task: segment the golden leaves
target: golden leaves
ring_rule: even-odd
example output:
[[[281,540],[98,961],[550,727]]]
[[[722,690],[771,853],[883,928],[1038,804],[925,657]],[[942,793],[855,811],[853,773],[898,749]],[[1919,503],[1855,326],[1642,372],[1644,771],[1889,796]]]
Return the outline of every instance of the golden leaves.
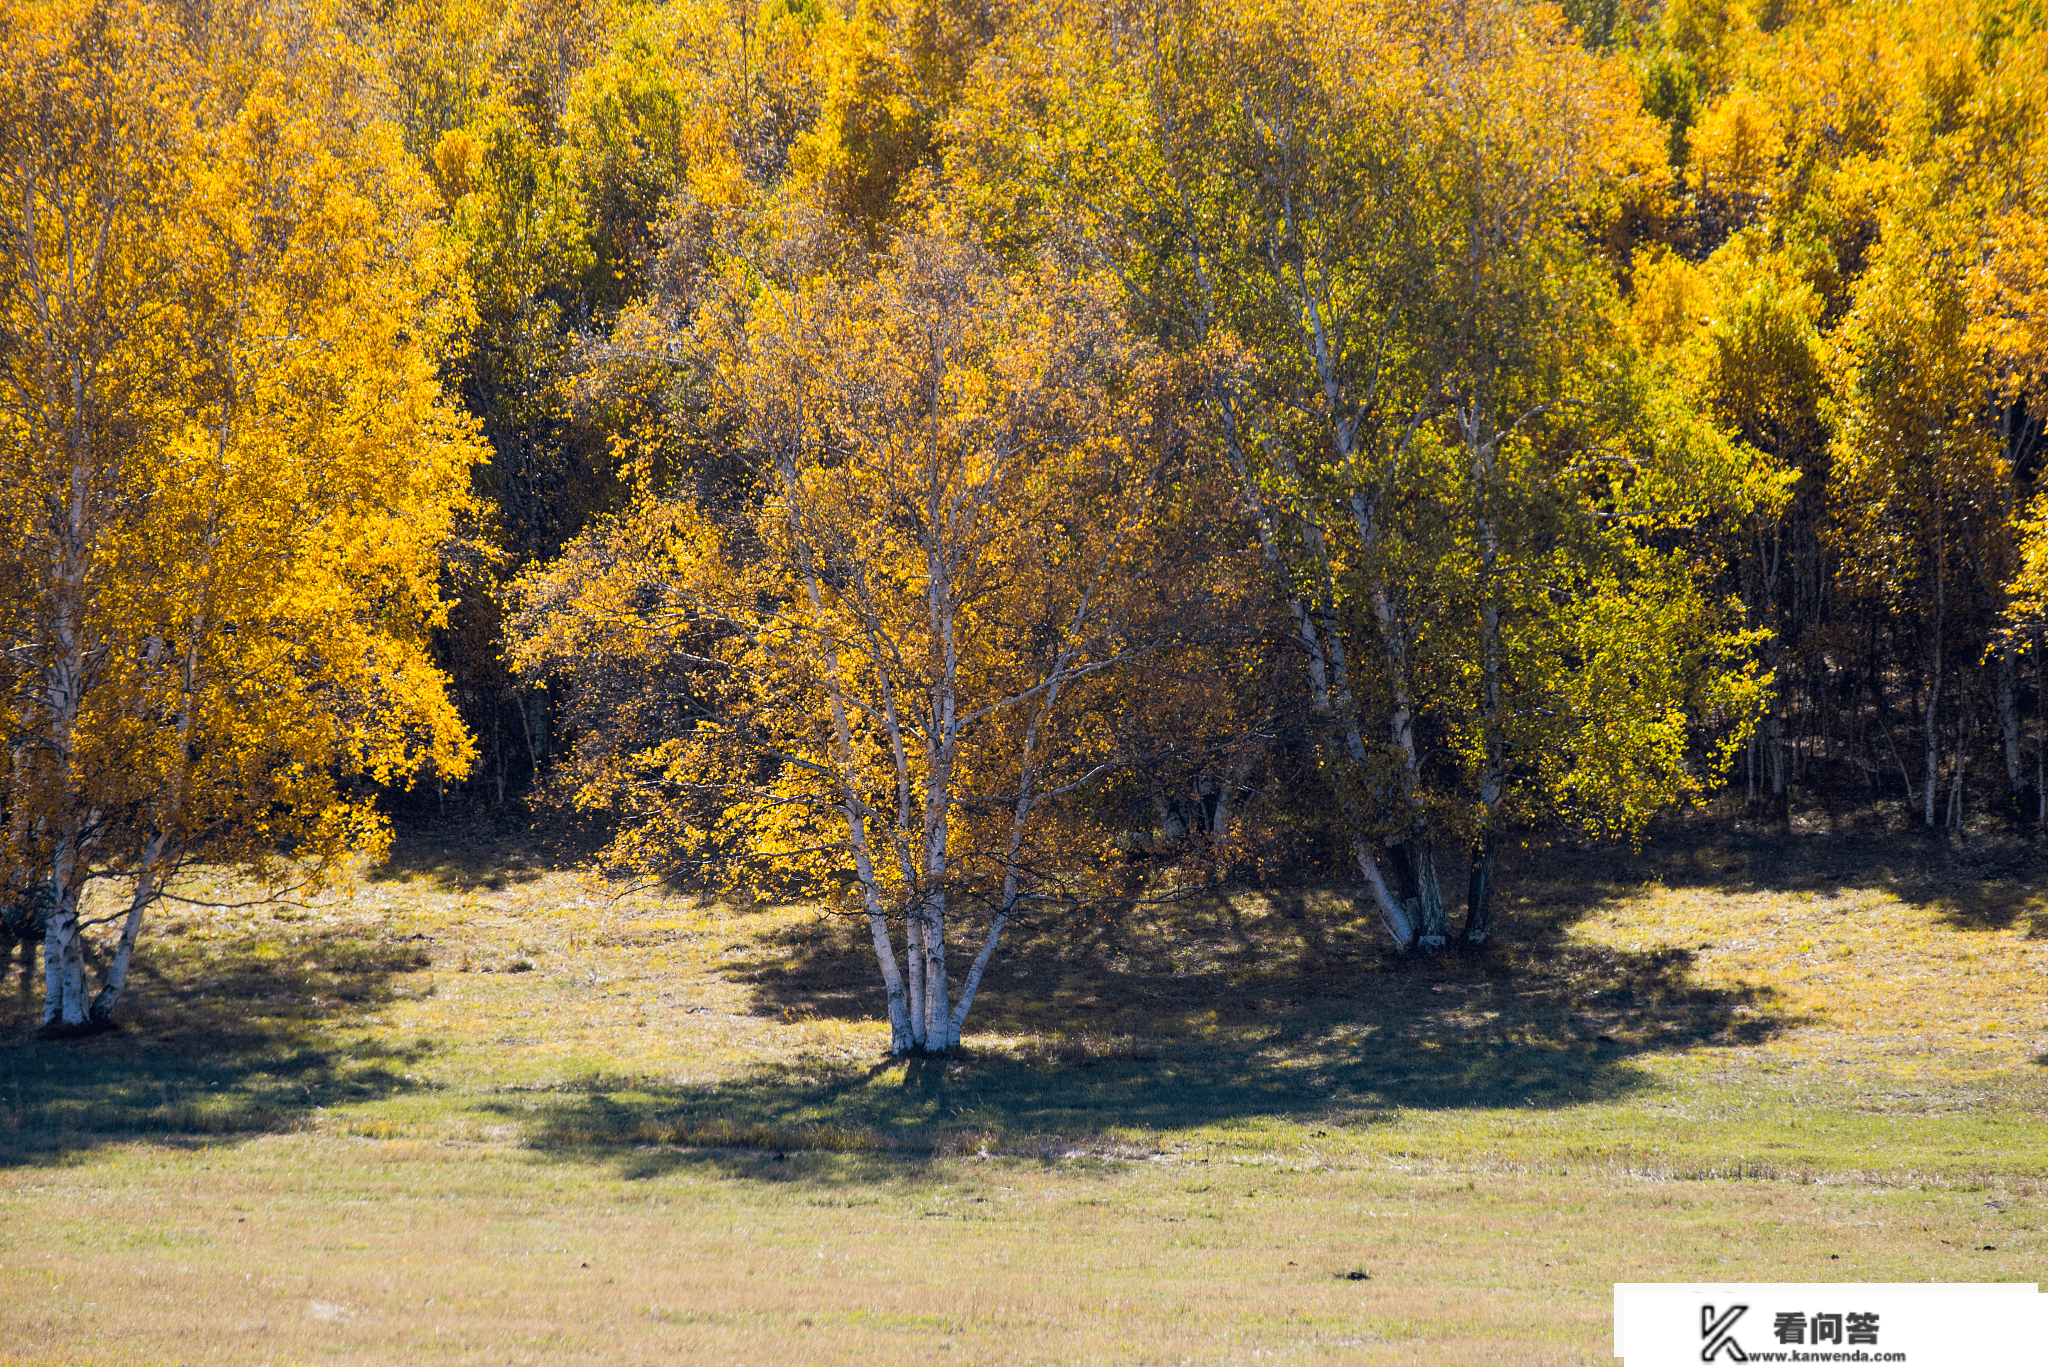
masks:
[[[38,160],[18,161],[7,216],[4,364],[20,382],[5,395],[5,517],[26,574],[6,583],[19,736],[13,799],[43,814],[37,845],[14,854],[28,868],[48,859],[51,842],[84,840],[91,812],[92,862],[120,866],[149,834],[167,840],[172,860],[204,856],[273,871],[287,851],[317,870],[376,833],[377,817],[340,786],[351,772],[397,783],[427,764],[460,773],[470,749],[424,649],[424,630],[440,617],[439,558],[479,452],[469,422],[442,399],[433,366],[451,279],[427,217],[433,192],[403,160],[396,141],[341,92],[361,88],[346,44],[326,40],[324,13],[276,20],[230,10],[210,30],[166,36],[147,61],[103,45],[78,59],[100,89],[127,89],[131,118],[103,124],[99,146],[50,136],[70,114],[57,104],[14,108],[5,135],[35,143]],[[85,281],[23,244],[52,240],[97,272]],[[70,306],[33,327],[39,300],[68,289]],[[76,6],[26,7],[77,25]],[[106,179],[105,167],[148,168],[123,182]]]

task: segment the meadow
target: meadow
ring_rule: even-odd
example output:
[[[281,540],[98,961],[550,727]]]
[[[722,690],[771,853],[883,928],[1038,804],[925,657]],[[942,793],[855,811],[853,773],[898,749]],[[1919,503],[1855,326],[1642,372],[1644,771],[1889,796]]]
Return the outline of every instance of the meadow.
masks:
[[[1524,850],[1504,891],[1503,940],[1482,954],[1401,964],[1336,894],[1235,892],[1078,923],[1027,927],[996,963],[959,1058],[889,1059],[867,950],[852,927],[812,907],[738,908],[605,882],[521,836],[413,835],[344,893],[299,906],[176,907],[156,922],[120,1032],[76,1042],[33,1039],[39,992],[11,981],[0,996],[0,1363],[179,1363],[1592,1363],[1610,1360],[1610,1284],[1617,1280],[2036,1280],[2048,1249],[2048,867],[2030,842],[1988,831],[1948,842],[1844,830],[1748,831],[1725,824],[1665,829],[1642,853]],[[184,895],[238,901],[247,890],[199,879]]]

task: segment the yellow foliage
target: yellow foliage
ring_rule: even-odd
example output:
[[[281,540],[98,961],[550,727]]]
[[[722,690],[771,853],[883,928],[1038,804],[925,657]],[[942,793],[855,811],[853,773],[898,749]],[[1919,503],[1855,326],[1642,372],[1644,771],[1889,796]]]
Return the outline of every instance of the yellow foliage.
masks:
[[[1772,110],[1761,96],[1745,91],[1737,91],[1712,107],[1693,134],[1693,172],[1700,192],[1748,210],[1768,199],[1785,150],[1785,140]]]
[[[1714,299],[1714,288],[1704,273],[1678,255],[1665,252],[1637,266],[1630,310],[1639,339],[1652,351],[1663,351],[1686,343],[1709,318]]]
[[[0,507],[10,547],[5,589],[14,734],[10,810],[37,814],[13,829],[12,864],[59,887],[69,916],[87,874],[129,868],[137,880],[133,920],[179,863],[206,856],[279,882],[329,877],[349,850],[377,846],[384,825],[349,777],[399,783],[426,764],[459,774],[470,749],[425,648],[424,631],[441,618],[440,557],[480,452],[467,420],[442,401],[434,366],[462,298],[433,220],[433,192],[408,166],[397,135],[348,102],[356,59],[322,12],[303,17],[307,30],[273,31],[266,15],[223,9],[214,29],[188,35],[155,6],[130,0],[13,0],[0,33],[9,54],[0,117],[6,187],[0,342]],[[63,1022],[80,1020],[76,981],[64,988]]]

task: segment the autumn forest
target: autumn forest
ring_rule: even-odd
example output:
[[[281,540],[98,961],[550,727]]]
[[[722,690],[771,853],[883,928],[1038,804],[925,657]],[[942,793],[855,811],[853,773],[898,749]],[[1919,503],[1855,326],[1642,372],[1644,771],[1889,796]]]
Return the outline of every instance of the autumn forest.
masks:
[[[1923,831],[2048,824],[2048,16],[2021,0],[857,0],[0,0],[0,614],[7,931],[42,946],[45,1029],[82,1034],[113,1021],[149,915],[188,868],[220,866],[283,896],[327,886],[404,820],[510,806],[597,829],[606,872],[734,900],[820,904],[858,930],[897,1054],[954,1050],[1007,932],[1234,884],[1341,887],[1401,957],[1482,951],[1496,935],[1500,865],[1561,841],[1635,842],[1659,816],[1709,803],[1771,822],[1823,797]]]

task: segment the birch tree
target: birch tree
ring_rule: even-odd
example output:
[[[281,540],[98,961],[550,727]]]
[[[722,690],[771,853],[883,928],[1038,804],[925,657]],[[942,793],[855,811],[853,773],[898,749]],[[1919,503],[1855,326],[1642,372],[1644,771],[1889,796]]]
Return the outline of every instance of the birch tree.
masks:
[[[1701,784],[1722,757],[1687,753],[1686,717],[1745,692],[1736,627],[1696,575],[1650,548],[1660,516],[1679,522],[1755,495],[1744,460],[1699,419],[1665,404],[1613,325],[1613,281],[1584,233],[1656,168],[1660,142],[1632,113],[1633,93],[1542,14],[1509,6],[1281,4],[1164,8],[1144,24],[1086,32],[1045,21],[1043,58],[1013,46],[978,120],[964,128],[955,173],[976,184],[975,209],[1001,234],[1085,233],[1117,263],[1133,310],[1169,344],[1205,367],[1208,434],[1235,475],[1287,616],[1344,843],[1365,893],[1397,949],[1440,947],[1450,935],[1437,865],[1441,841],[1470,844],[1467,943],[1489,934],[1493,832],[1568,810],[1595,827],[1638,830],[1651,811]],[[1028,139],[1005,133],[1015,108],[1047,111]]]
[[[941,234],[901,240],[865,284],[828,277],[760,285],[701,314],[693,330],[713,406],[745,449],[752,484],[721,499],[651,493],[521,585],[514,652],[523,669],[567,682],[583,732],[575,778],[579,801],[631,819],[612,855],[624,866],[763,893],[822,898],[861,919],[872,946],[896,1052],[953,1049],[1005,930],[1022,908],[1071,902],[1098,876],[1106,837],[1077,799],[1121,761],[1112,712],[1130,668],[1182,630],[1149,589],[1174,578],[1153,536],[1166,487],[1155,357],[1125,332],[1105,291],[1050,264],[1007,274],[972,246]]]
[[[468,749],[421,645],[438,612],[438,554],[477,450],[465,424],[440,405],[431,349],[451,306],[423,186],[403,171],[395,139],[354,104],[362,76],[324,26],[279,33],[268,10],[220,7],[201,19],[126,0],[55,0],[5,10],[6,90],[0,94],[0,264],[0,506],[8,527],[9,810],[13,882],[49,886],[44,1025],[69,1031],[106,1025],[121,997],[145,914],[181,865],[204,857],[280,886],[324,882],[351,850],[377,846],[383,823],[349,788],[356,773],[394,782],[427,758],[459,769]],[[124,888],[106,980],[89,996],[80,895],[97,879]]]

